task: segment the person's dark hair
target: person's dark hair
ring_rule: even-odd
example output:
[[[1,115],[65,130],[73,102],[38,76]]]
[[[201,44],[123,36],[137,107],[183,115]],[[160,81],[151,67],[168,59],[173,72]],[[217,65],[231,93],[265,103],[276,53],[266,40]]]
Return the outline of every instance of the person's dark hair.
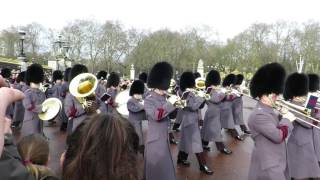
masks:
[[[72,134],[68,140],[69,147],[74,145],[72,143],[78,146],[77,149],[71,148],[68,149],[65,155],[65,161],[63,167],[63,172],[62,179],[67,180],[89,179],[110,180],[139,180],[137,165],[138,164],[137,155],[139,139],[132,125],[131,125],[126,121],[116,116],[118,115],[104,114],[99,114],[89,118],[83,126],[78,127],[74,133],[80,133],[78,134]]]

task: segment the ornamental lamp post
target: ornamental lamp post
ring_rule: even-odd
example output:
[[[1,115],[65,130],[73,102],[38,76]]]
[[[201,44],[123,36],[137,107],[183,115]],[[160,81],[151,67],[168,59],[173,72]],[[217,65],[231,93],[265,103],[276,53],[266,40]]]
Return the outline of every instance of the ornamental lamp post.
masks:
[[[28,70],[27,69],[27,61],[28,61],[24,52],[24,42],[26,33],[24,31],[20,31],[19,33],[20,37],[20,53],[18,57],[18,58],[21,62],[20,61],[21,65],[21,72],[24,71]]]

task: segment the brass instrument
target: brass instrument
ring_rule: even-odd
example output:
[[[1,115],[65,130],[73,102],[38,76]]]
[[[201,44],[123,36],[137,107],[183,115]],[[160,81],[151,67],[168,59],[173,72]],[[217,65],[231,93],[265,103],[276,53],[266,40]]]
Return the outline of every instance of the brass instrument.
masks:
[[[38,116],[40,120],[46,121],[54,119],[59,113],[62,108],[62,104],[60,100],[57,98],[47,98],[42,104],[42,111],[44,112],[39,113]]]
[[[129,112],[127,108],[127,103],[130,98],[129,91],[129,89],[119,92],[115,98],[115,103],[118,105],[116,109],[117,111],[123,118],[128,119],[129,115]]]
[[[95,91],[98,85],[98,81],[99,82],[95,75],[94,75],[90,73],[82,73],[73,78],[71,82],[70,81],[69,90],[70,94],[72,94],[77,99],[84,109],[85,109],[91,106],[93,101],[95,101]],[[95,112],[100,113],[100,109]]]
[[[187,104],[186,100],[185,100],[178,96],[174,94],[170,94],[168,91],[167,96],[167,100],[177,108],[183,108],[187,106]],[[183,98],[184,93],[182,96]]]
[[[195,86],[197,90],[205,90],[206,86],[205,83],[205,79],[200,77],[196,79],[195,80]]]

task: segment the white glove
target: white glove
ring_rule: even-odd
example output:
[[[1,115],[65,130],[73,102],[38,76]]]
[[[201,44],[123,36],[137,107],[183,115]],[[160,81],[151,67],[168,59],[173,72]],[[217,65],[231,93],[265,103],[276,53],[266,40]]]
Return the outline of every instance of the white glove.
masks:
[[[295,121],[296,119],[296,118],[294,114],[290,112],[288,112],[284,114],[283,117],[283,118],[287,119],[291,122]]]
[[[228,91],[224,88],[222,88],[219,90],[223,93],[226,93]]]
[[[172,105],[174,105],[178,99],[179,98],[175,95],[173,95],[169,97],[168,100]]]

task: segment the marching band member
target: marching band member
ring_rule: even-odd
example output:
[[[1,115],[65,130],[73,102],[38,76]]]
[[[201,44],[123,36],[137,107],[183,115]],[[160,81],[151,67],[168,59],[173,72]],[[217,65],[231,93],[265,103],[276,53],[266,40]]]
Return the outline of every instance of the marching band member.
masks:
[[[117,105],[115,101],[116,96],[119,90],[119,86],[118,88],[120,82],[120,78],[118,74],[114,72],[111,72],[108,78],[107,83],[107,92],[110,96],[109,101],[108,99],[107,111],[109,112],[113,112],[113,109],[117,107]]]
[[[101,97],[104,93],[106,93],[105,85],[105,81],[107,78],[107,72],[105,71],[99,71],[97,74],[97,78],[99,81],[99,83],[97,89],[95,91],[95,95],[96,93],[97,97]]]
[[[261,66],[254,75],[250,84],[250,90],[252,98],[259,98],[259,100],[248,120],[248,125],[252,133],[252,137],[254,144],[248,178],[250,180],[286,180],[287,178],[285,172],[287,165],[286,145],[285,140],[293,127],[291,122],[295,120],[295,116],[289,112],[280,117],[278,112],[276,112],[273,108],[278,97],[283,91],[284,82],[286,73],[283,67],[277,63],[272,63]]]
[[[173,126],[172,130],[178,132],[180,131],[179,128],[182,122],[183,112],[181,108],[178,108],[177,111],[177,113],[175,121],[173,125]],[[181,98],[182,98],[182,93],[183,93],[180,88],[180,86],[177,91],[177,95]]]
[[[61,71],[59,70],[57,70],[53,72],[52,77],[52,86],[49,90],[48,88],[48,97],[51,97],[58,98],[62,103],[64,99],[62,96],[63,94],[61,91],[62,87],[62,83],[63,75]],[[63,119],[63,115],[60,115],[65,113],[61,111],[58,117],[61,122],[63,122],[62,117]],[[53,120],[51,120],[48,122],[55,123],[55,121]]]
[[[11,75],[11,69],[7,68],[3,68],[2,70],[1,68],[1,75],[4,79],[5,81],[5,85],[6,83],[5,87],[11,87],[10,81]],[[13,107],[14,109],[14,104],[12,104],[8,106],[6,112],[6,116],[10,118],[10,120],[13,116],[14,111]]]
[[[319,99],[317,92],[320,88],[320,79],[318,75],[316,74],[308,74],[309,82],[309,93],[318,97]],[[320,130],[316,128],[313,128],[313,140],[315,151],[317,158],[319,165],[320,163]],[[315,118],[320,120],[320,111],[318,106],[316,106],[316,108],[312,111],[311,115]],[[318,125],[318,122],[313,122],[313,124]]]
[[[60,113],[61,117],[62,123],[60,127],[61,132],[62,131],[66,131],[67,129],[68,122],[68,118],[66,114],[64,108],[65,110],[65,99],[68,92],[69,85],[68,80],[70,74],[71,68],[67,68],[64,73],[63,81],[61,87],[61,96],[63,100],[62,101],[62,109]]]
[[[82,105],[72,94],[68,93],[67,94],[64,103],[64,111],[68,118],[68,122],[67,129],[68,134],[71,134],[81,122],[85,120],[87,116],[87,112],[86,111],[83,107]],[[72,67],[72,68],[69,75],[69,83],[71,82],[73,78],[82,73],[87,73],[88,71],[87,67],[81,64],[77,64]]]
[[[169,63],[165,62],[159,62],[154,65],[149,73],[149,77],[147,83],[148,87],[153,89],[148,97],[147,96],[144,102],[144,108],[147,116],[148,122],[148,130],[145,147],[145,176],[147,180],[174,180],[176,179],[174,166],[171,154],[169,141],[168,138],[168,127],[170,122],[169,115],[170,114],[175,111],[176,108],[173,106],[173,102],[172,98],[166,99],[166,91],[169,87],[171,79],[173,75],[173,71],[172,67]]]
[[[22,127],[21,131],[22,137],[35,133],[38,133],[43,134],[43,123],[44,122],[39,119],[38,114],[46,111],[42,105],[46,98],[45,93],[40,90],[40,83],[43,81],[44,77],[44,72],[42,66],[38,64],[33,64],[28,67],[25,75],[26,77],[26,82],[29,87],[24,93],[25,94],[25,98],[23,100],[23,105],[25,109],[24,118]]]
[[[235,96],[237,97],[233,100],[232,109],[233,117],[235,125],[240,125],[241,130],[245,133],[247,134],[251,134],[251,133],[248,129],[244,122],[243,115],[243,103],[242,96]],[[240,85],[241,85],[244,79],[244,77],[242,74],[238,74],[237,76],[236,74],[236,82],[233,87],[233,88],[240,93],[239,88],[240,90]]]
[[[301,179],[313,177],[313,178],[320,177],[320,169],[317,158],[313,142],[313,126],[307,124],[296,120],[293,124],[293,129],[287,143],[288,164],[289,176],[292,178],[297,179]],[[307,75],[298,73],[294,73],[289,75],[286,81],[285,88],[283,95],[284,99],[290,101],[295,104],[301,104],[301,102],[296,101],[301,97],[308,95],[309,85],[309,80]]]
[[[205,158],[203,152],[200,132],[199,121],[200,120],[198,114],[199,109],[203,108],[205,104],[205,99],[201,97],[195,95],[189,88],[195,88],[195,80],[194,76],[192,72],[185,72],[181,74],[180,83],[180,87],[184,94],[182,98],[187,101],[187,105],[182,109],[183,113],[183,117],[181,127],[181,140],[179,146],[179,151],[178,156],[177,163],[186,166],[190,166],[190,162],[187,162],[188,154],[195,153],[200,167],[200,171],[206,173],[204,174],[212,175],[213,173],[206,164]]]
[[[14,102],[14,111],[13,118],[12,127],[20,129],[24,118],[24,114],[25,110],[23,106],[22,100],[21,100]],[[16,84],[14,88],[21,91],[21,92],[25,92],[27,89],[27,87],[25,81],[25,71],[19,73],[16,79]]]
[[[220,105],[221,109],[220,119],[221,123],[221,127],[227,129],[230,133],[232,137],[240,141],[244,141],[243,137],[241,137],[235,128],[234,118],[232,112],[232,107],[233,101],[237,96],[234,94],[230,92],[229,91]],[[233,85],[235,84],[236,80],[236,76],[233,74],[228,74],[224,79],[222,84],[223,88],[220,90],[225,91],[226,91],[230,90]]]
[[[142,120],[146,120],[146,115],[144,109],[143,101],[144,87],[144,83],[140,80],[136,80],[131,84],[129,95],[132,97],[127,101],[127,106],[129,113],[128,121],[132,124],[136,131],[139,137],[139,150],[143,155],[144,151],[144,141],[142,127]]]
[[[146,72],[142,72],[141,74],[140,72],[138,79],[142,81],[144,84],[145,85],[144,90],[143,98],[146,98],[148,96],[149,92],[149,90],[147,86],[147,82],[148,74]]]
[[[201,130],[201,133],[203,149],[210,151],[210,147],[208,145],[210,141],[214,140],[217,148],[220,152],[228,155],[232,153],[232,151],[227,148],[223,142],[221,131],[221,126],[220,115],[221,111],[220,106],[219,104],[222,102],[225,97],[225,93],[221,92],[217,87],[220,85],[221,81],[220,75],[218,71],[214,70],[212,70],[207,74],[206,78],[206,82],[205,82],[207,89],[207,93],[210,94],[210,98],[211,99],[207,100],[207,104],[208,108],[205,114],[204,120],[204,124]]]

